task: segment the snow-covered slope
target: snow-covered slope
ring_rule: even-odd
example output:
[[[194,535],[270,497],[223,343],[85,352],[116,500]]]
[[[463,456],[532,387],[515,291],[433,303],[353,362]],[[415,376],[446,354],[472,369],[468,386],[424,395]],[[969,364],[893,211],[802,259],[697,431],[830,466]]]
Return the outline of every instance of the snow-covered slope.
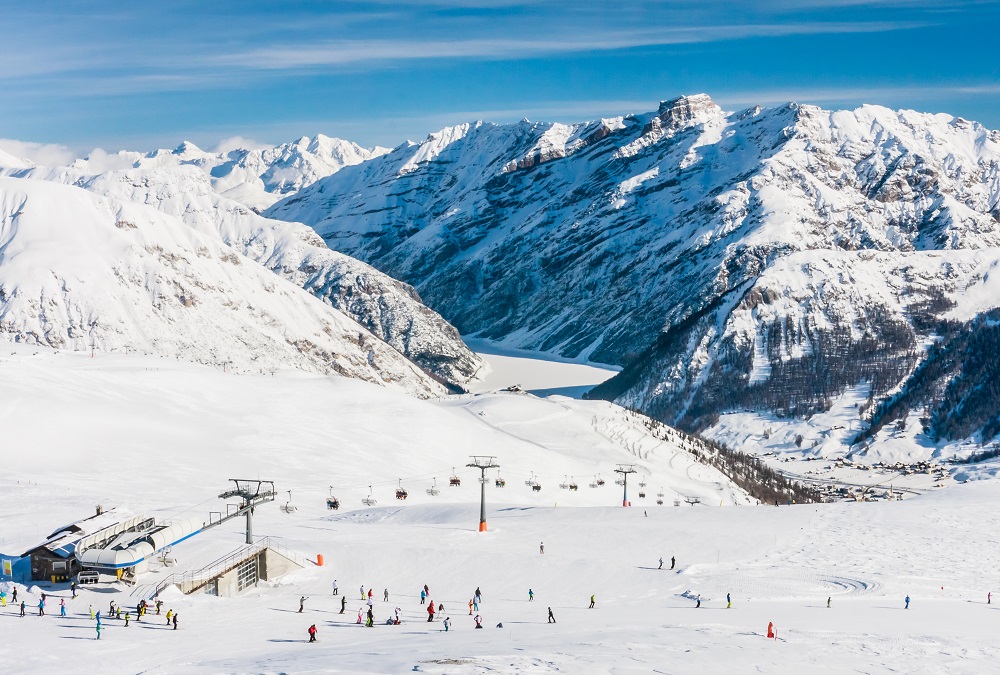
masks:
[[[112,154],[95,154],[74,162],[71,167],[85,174],[103,173],[109,170],[130,168],[169,169],[184,166],[196,167],[210,178],[215,191],[256,210],[264,209],[276,201],[321,178],[331,175],[346,166],[357,164],[388,151],[384,148],[363,148],[352,142],[319,134],[314,138],[302,137],[296,141],[272,147],[246,149],[240,148],[222,152],[207,152],[186,141],[173,150],[162,149],[147,153],[123,151]]]
[[[629,366],[595,393],[639,408],[669,422],[704,428],[720,411],[747,406],[787,414],[806,414],[861,380],[875,383],[875,397],[886,394],[913,368],[938,318],[968,310],[967,289],[979,289],[1000,257],[1000,133],[959,118],[870,106],[833,112],[796,104],[726,113],[703,94],[663,102],[656,112],[570,126],[536,123],[467,125],[458,133],[443,133],[328,177],[273,206],[266,215],[309,223],[334,247],[415,285],[427,302],[465,333],[570,357]],[[976,290],[977,312],[1000,303]]]
[[[351,319],[212,237],[204,235],[177,219],[144,206],[98,196],[79,188],[41,181],[0,177],[0,334],[7,340],[82,351],[137,351],[207,363],[244,372],[265,372],[286,368],[338,374],[389,385],[423,396],[439,394],[443,388],[392,348]]]
[[[74,168],[35,168],[28,170],[7,170],[10,175],[68,183],[121,200],[144,204],[179,218],[205,235],[215,238],[320,298],[356,321],[443,382],[460,385],[468,381],[482,366],[481,360],[466,347],[455,329],[435,312],[426,307],[411,286],[397,281],[366,264],[332,250],[308,226],[263,218],[238,202],[217,195],[208,176],[196,167],[181,165],[152,169],[141,168],[110,171],[96,175],[85,174]]]

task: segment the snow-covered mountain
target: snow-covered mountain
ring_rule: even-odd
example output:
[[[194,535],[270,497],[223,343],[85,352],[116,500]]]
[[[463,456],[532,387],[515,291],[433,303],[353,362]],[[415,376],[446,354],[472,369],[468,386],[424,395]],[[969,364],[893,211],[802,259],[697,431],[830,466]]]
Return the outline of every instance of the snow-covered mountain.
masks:
[[[394,349],[342,313],[211,236],[204,235],[178,219],[145,206],[99,196],[80,188],[36,180],[5,177],[0,178],[0,336],[7,340],[65,349],[142,352],[211,364],[241,372],[266,372],[286,368],[348,376],[395,387],[420,396],[439,395],[444,388]]]
[[[85,173],[78,167],[17,169],[13,167],[0,171],[18,177],[63,182],[124,201],[141,203],[178,218],[207,236],[218,240],[320,298],[356,321],[442,382],[459,385],[468,381],[482,366],[481,360],[463,343],[457,331],[436,313],[425,306],[411,286],[397,281],[366,264],[332,250],[309,228],[303,225],[263,218],[242,204],[217,194],[208,175],[195,166],[167,164],[159,168],[137,168],[109,171],[95,175]]]
[[[168,169],[183,166],[193,166],[204,172],[217,192],[256,210],[262,210],[278,200],[321,178],[334,174],[343,167],[356,164],[389,151],[384,148],[364,148],[352,142],[319,134],[314,138],[302,137],[296,141],[272,147],[246,149],[240,148],[223,152],[207,152],[186,141],[173,150],[162,149],[146,153],[130,151],[96,155],[76,160],[70,167],[83,173],[92,175],[110,170],[131,168]]]
[[[916,365],[940,318],[967,319],[1000,303],[991,272],[1000,259],[1000,133],[960,118],[867,106],[851,111],[830,111],[798,104],[725,113],[706,95],[664,101],[655,112],[573,125],[522,122],[510,125],[478,123],[451,128],[321,180],[270,208],[266,215],[311,224],[331,246],[415,285],[427,302],[463,331],[522,347],[627,366],[623,372],[594,392],[672,423],[703,429],[723,410],[748,408],[794,415],[821,409],[848,386],[868,382],[873,401],[888,394]]]

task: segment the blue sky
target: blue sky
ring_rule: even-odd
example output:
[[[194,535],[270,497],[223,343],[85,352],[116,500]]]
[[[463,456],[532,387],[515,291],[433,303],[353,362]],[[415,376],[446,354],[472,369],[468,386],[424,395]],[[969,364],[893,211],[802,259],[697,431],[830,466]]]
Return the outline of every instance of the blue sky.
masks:
[[[1000,2],[949,0],[771,0],[673,0],[658,2],[430,0],[321,1],[187,0],[158,1],[0,0],[0,138],[66,145],[74,150],[173,147],[186,138],[208,149],[232,135],[271,144],[318,133],[389,147],[450,124],[481,118],[501,122],[523,118],[568,121],[652,110],[659,100],[686,93],[708,93],[726,109],[791,101],[850,108],[865,103],[956,114],[1000,129],[1000,57],[996,46],[1000,19]]]

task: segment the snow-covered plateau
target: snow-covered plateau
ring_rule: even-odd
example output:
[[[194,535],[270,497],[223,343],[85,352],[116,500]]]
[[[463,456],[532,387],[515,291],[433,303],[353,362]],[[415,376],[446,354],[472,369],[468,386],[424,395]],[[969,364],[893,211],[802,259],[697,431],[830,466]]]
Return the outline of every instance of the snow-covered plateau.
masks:
[[[87,355],[14,345],[0,355],[0,424],[4,430],[4,490],[0,492],[0,553],[17,554],[43,541],[49,531],[92,514],[96,503],[164,519],[203,517],[223,509],[229,477],[274,480],[279,500],[256,508],[253,532],[309,559],[305,567],[228,598],[164,588],[162,612],[136,621],[133,608],[169,575],[198,569],[243,546],[243,519],[232,520],[172,547],[172,566],[153,565],[132,587],[104,578],[72,599],[66,584],[17,584],[27,617],[9,602],[0,609],[0,658],[18,672],[232,672],[471,673],[504,672],[870,672],[982,673],[995,670],[1000,651],[989,594],[1000,520],[994,506],[1000,490],[994,480],[962,485],[901,502],[755,506],[721,474],[693,461],[683,444],[652,439],[633,415],[610,403],[499,392],[426,401],[355,379],[290,371],[248,376],[141,354]],[[471,454],[494,455],[500,465],[486,484],[488,532],[478,532],[478,471],[465,468]],[[630,482],[632,508],[623,508],[611,472],[616,462],[635,462],[649,495]],[[374,589],[374,628],[357,625],[361,587]],[[442,612],[430,623],[418,594],[425,583]],[[483,630],[475,630],[468,604],[479,587]],[[133,613],[130,624],[106,614],[111,600]],[[104,612],[100,642],[88,608]],[[166,611],[178,613],[178,630],[165,625]],[[36,615],[41,592],[47,595],[46,617]],[[326,509],[331,493],[342,502],[339,511]],[[310,624],[318,628],[318,643],[306,642]],[[557,487],[566,479],[580,484],[577,492]],[[399,606],[402,625],[385,625]],[[409,492],[405,502],[393,497],[400,485]],[[524,484],[532,478],[542,486],[537,493]],[[599,473],[607,485],[591,488]],[[427,495],[436,477],[439,495]],[[765,637],[772,622],[778,638]]]

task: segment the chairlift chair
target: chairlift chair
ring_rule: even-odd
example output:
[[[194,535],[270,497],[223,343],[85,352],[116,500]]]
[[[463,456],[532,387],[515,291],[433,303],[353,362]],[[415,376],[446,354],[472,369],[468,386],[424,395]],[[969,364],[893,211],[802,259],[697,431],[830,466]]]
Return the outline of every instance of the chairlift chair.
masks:
[[[621,486],[625,485],[624,484],[624,479],[622,478],[620,478],[615,480],[615,484]]]
[[[657,494],[657,497],[662,498],[665,496],[663,490],[662,486],[660,490]]]
[[[340,505],[339,499],[332,495],[332,491],[333,487],[330,485],[330,493],[326,501],[326,503],[328,510],[338,510]]]
[[[663,500],[658,498],[656,502],[658,506],[659,505],[662,506],[664,502],[663,501]]]
[[[602,487],[605,485],[605,481],[601,477],[599,473],[596,480],[596,483],[598,487]]]
[[[568,476],[564,477],[564,482],[559,484],[559,488],[562,489],[567,489],[569,488],[568,481]]]
[[[289,498],[285,505],[280,507],[282,511],[289,514],[298,511],[297,506],[294,505],[291,500],[291,490],[288,491]]]
[[[452,475],[449,480],[449,485],[453,487],[458,487],[461,485],[461,481],[459,477],[455,473],[454,466]]]
[[[373,496],[372,486],[369,486],[369,495],[362,499],[362,503],[366,506],[373,506],[377,504],[377,500]]]
[[[640,491],[638,494],[638,497],[641,498],[645,498],[645,496],[646,496],[644,491]]]
[[[569,490],[572,491],[576,491],[578,490],[578,486],[575,481],[575,478],[571,478],[571,482],[569,484]]]
[[[535,482],[532,486],[532,490],[535,492],[540,492],[541,490],[541,485],[537,482]]]
[[[401,479],[397,479],[399,480],[399,484],[397,488],[395,496],[399,500],[405,500],[408,496],[407,491],[402,487],[401,483]]]
[[[495,480],[495,485],[497,488],[501,488],[505,487],[505,481],[499,474]]]
[[[597,479],[596,475],[594,481],[589,484],[590,489],[591,488],[595,488],[599,487],[597,480]]]
[[[436,486],[436,478],[433,479],[432,487],[427,489],[426,491],[429,496],[437,496],[440,494],[440,490]]]
[[[531,472],[531,476],[526,482],[525,480],[525,485],[530,487],[534,490],[539,483],[536,481],[534,472]]]

